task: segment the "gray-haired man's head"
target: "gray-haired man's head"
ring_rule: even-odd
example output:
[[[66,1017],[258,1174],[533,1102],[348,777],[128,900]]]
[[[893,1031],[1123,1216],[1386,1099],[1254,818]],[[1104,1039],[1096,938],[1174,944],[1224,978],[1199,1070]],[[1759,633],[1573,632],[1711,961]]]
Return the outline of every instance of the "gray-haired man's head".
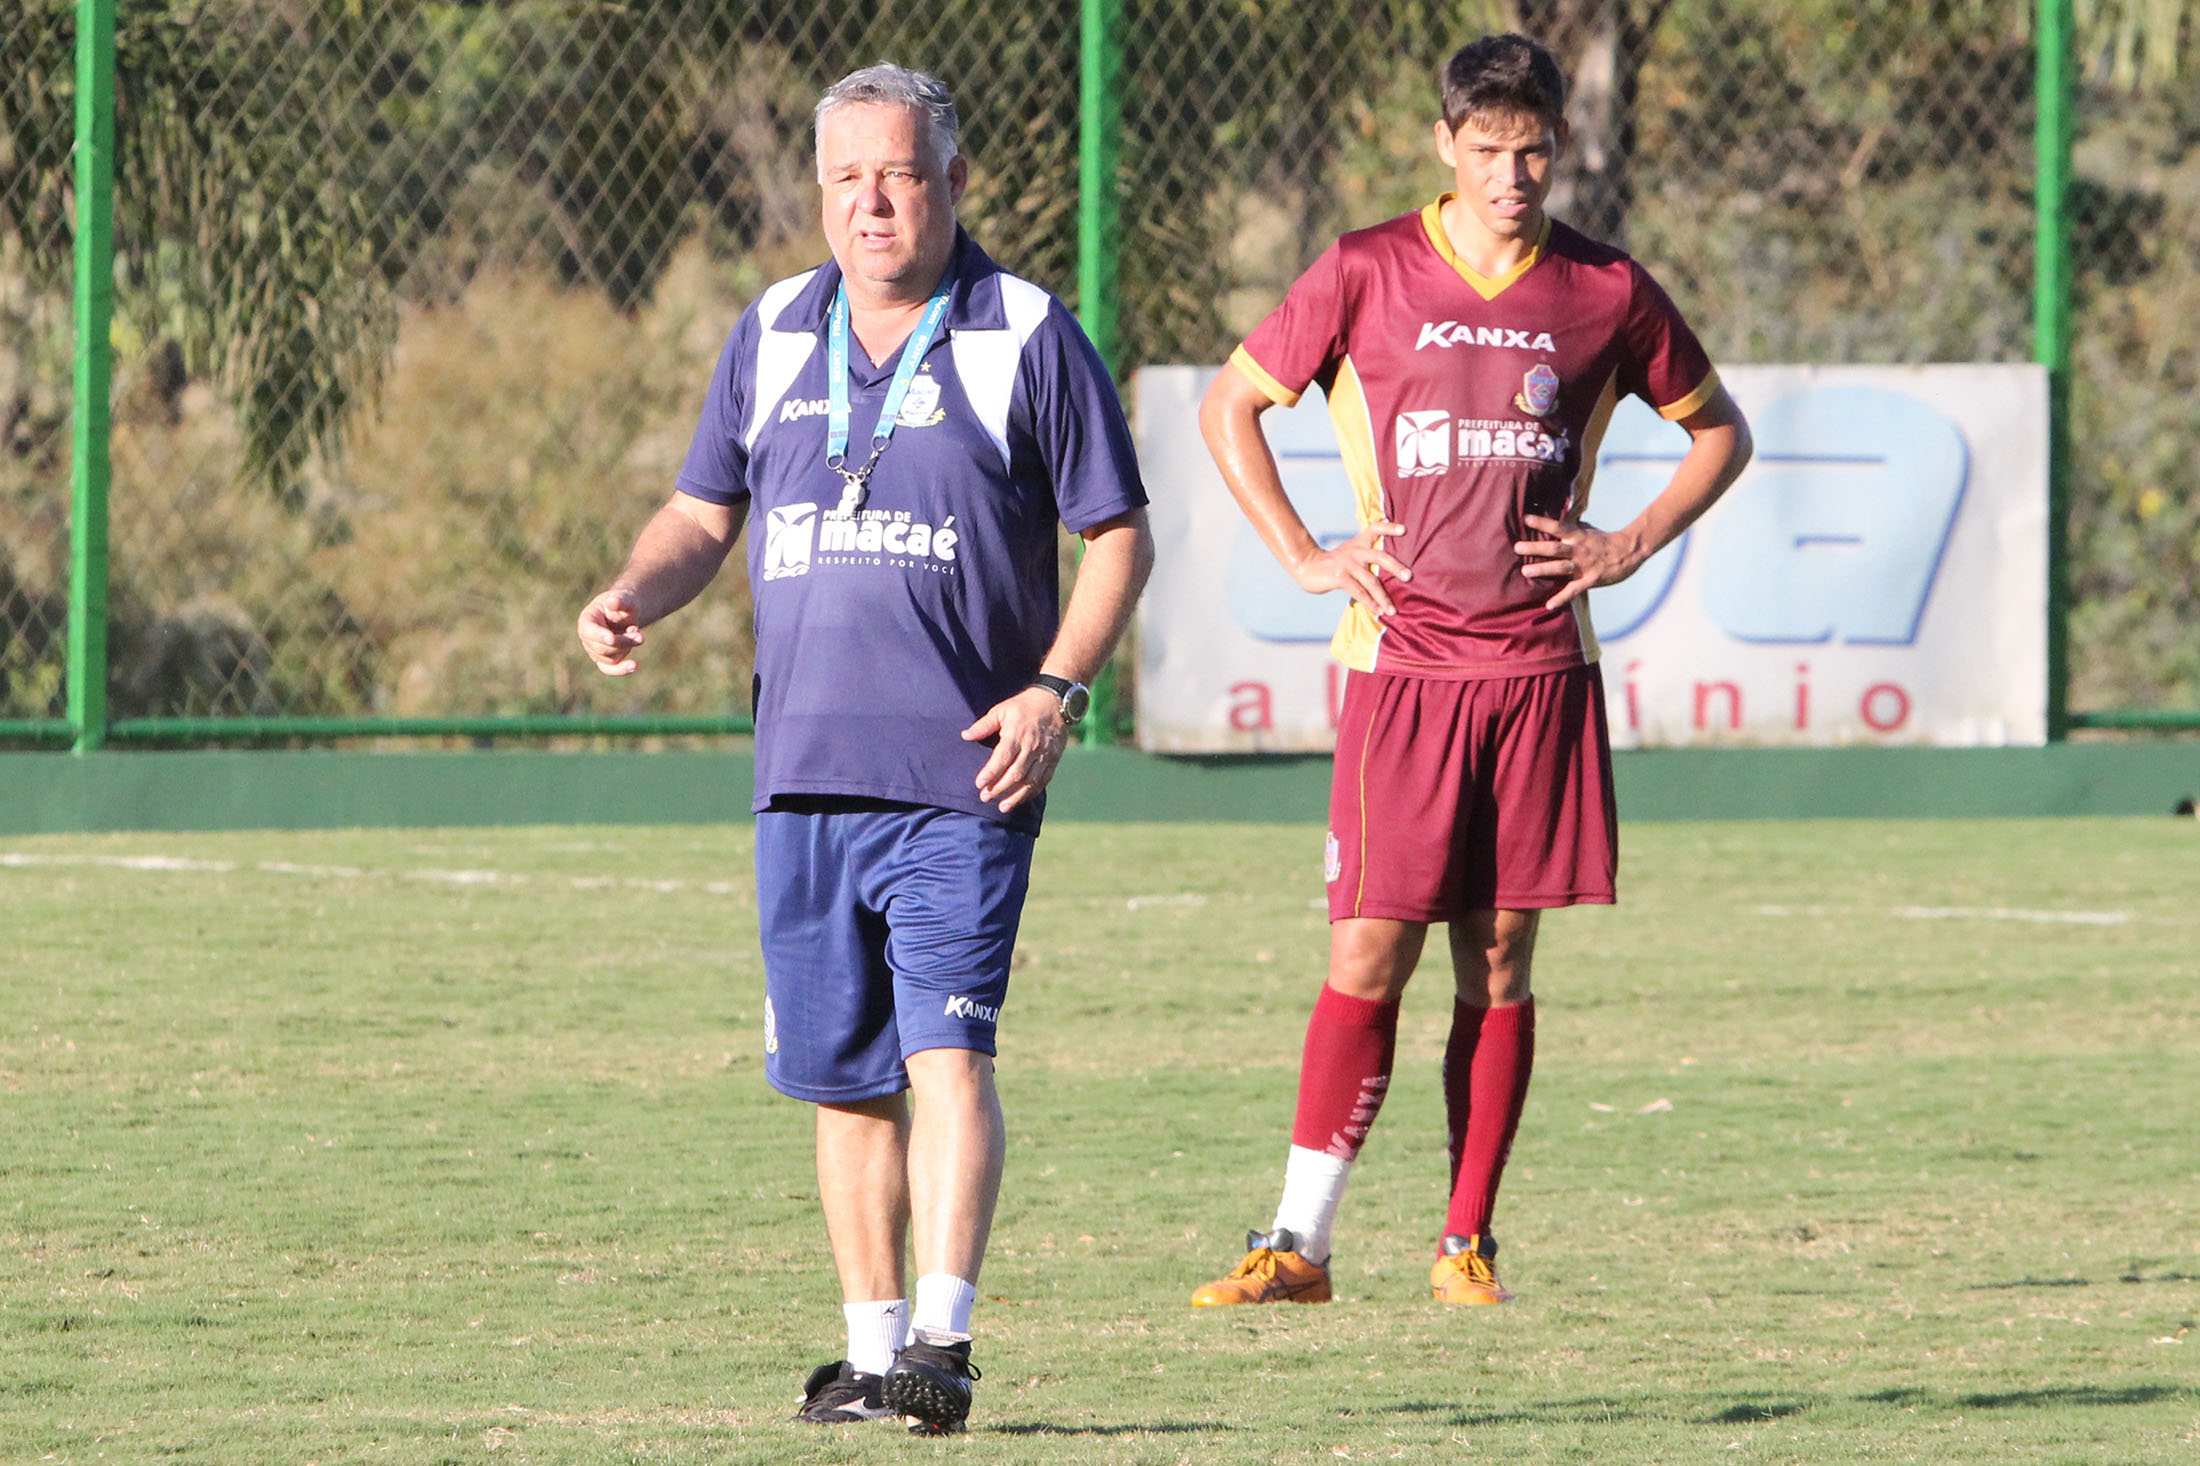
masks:
[[[959,154],[960,119],[953,100],[944,83],[932,75],[883,62],[850,73],[825,91],[814,109],[814,122],[821,150],[823,125],[827,117],[843,107],[858,105],[887,105],[905,107],[920,116],[938,168],[942,170]]]

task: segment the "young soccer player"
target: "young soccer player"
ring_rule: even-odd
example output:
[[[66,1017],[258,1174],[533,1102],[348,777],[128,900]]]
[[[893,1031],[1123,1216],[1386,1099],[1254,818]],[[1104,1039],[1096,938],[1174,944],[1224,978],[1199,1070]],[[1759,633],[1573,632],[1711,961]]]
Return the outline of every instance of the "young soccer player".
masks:
[[[1234,1271],[1193,1293],[1195,1306],[1329,1299],[1332,1227],[1349,1173],[1389,1087],[1400,999],[1433,923],[1446,923],[1457,994],[1442,1075],[1450,1133],[1451,1191],[1430,1280],[1436,1299],[1470,1305],[1508,1301],[1495,1270],[1491,1210],[1526,1095],[1534,1048],[1533,951],[1542,909],[1614,900],[1616,821],[1602,690],[1584,592],[1625,579],[1712,505],[1749,459],[1748,428],[1669,297],[1634,260],[1547,217],[1543,207],[1567,139],[1563,78],[1551,54],[1525,37],[1502,34],[1466,45],[1444,65],[1435,145],[1454,187],[1421,210],[1345,236],[1323,254],[1232,356],[1203,401],[1201,426],[1227,485],[1269,548],[1307,592],[1348,591],[1352,599],[1331,649],[1349,671],[1335,755],[1326,860],[1331,924],[1330,973],[1309,1021],[1281,1205]],[[1293,405],[1311,383],[1323,387],[1358,503],[1359,534],[1329,550],[1316,543],[1286,497],[1258,419],[1270,405]],[[1618,396],[1635,393],[1687,430],[1692,443],[1665,490],[1631,523],[1608,532],[1584,521],[1598,441]]]

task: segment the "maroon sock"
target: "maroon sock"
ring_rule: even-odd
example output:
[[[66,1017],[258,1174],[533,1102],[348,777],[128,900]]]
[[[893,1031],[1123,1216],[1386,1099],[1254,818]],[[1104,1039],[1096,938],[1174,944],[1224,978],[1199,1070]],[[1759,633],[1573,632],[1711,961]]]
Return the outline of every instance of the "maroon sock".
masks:
[[[1353,998],[1325,984],[1310,1019],[1303,1054],[1293,1144],[1349,1161],[1355,1158],[1380,1108],[1390,1082],[1400,1004]]]
[[[1448,1140],[1446,1180],[1447,1188],[1457,1175],[1472,1107],[1471,1077],[1475,1052],[1487,1008],[1473,1006],[1455,999],[1453,1017],[1442,1065],[1442,1088],[1447,1118]]]
[[[1504,1167],[1523,1108],[1532,1069],[1534,1046],[1534,1004],[1531,998],[1519,1004],[1489,1008],[1481,1018],[1465,1085],[1469,1095],[1463,1135],[1457,1142],[1458,1160],[1445,1229],[1449,1235],[1472,1236],[1486,1233]],[[1455,1084],[1447,1073],[1447,1100]]]

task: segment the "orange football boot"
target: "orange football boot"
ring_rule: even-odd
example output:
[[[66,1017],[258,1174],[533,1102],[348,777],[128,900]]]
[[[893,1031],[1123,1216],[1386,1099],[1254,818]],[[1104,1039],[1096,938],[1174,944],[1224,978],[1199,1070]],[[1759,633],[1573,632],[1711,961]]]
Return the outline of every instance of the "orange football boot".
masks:
[[[1285,1302],[1322,1303],[1332,1299],[1330,1279],[1326,1265],[1314,1263],[1295,1251],[1296,1241],[1290,1230],[1279,1228],[1270,1233],[1248,1232],[1246,1256],[1226,1278],[1200,1286],[1190,1298],[1194,1307]]]
[[[1500,1304],[1512,1301],[1513,1296],[1498,1280],[1493,1264],[1498,1249],[1495,1239],[1485,1234],[1473,1237],[1447,1235],[1442,1239],[1440,1255],[1432,1269],[1430,1279],[1434,1298],[1441,1302],[1464,1305]]]

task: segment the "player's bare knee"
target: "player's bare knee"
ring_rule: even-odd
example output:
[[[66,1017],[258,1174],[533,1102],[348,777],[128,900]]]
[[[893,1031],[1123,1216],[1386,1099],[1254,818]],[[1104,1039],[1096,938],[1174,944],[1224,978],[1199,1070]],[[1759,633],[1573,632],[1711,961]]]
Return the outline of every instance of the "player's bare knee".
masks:
[[[1470,913],[1450,928],[1456,994],[1460,1001],[1479,1007],[1513,1005],[1530,998],[1532,969],[1539,914],[1533,911],[1485,911]]]
[[[1530,964],[1524,962],[1515,967],[1492,967],[1485,989],[1488,1006],[1506,1006],[1525,1002],[1531,995]]]
[[[816,1105],[819,1128],[824,1129],[866,1130],[881,1124],[892,1127],[906,1124],[908,1112],[906,1094],[897,1093],[868,1099],[820,1102]]]
[[[994,1087],[994,1057],[978,1050],[943,1047],[923,1050],[907,1055],[904,1061],[912,1090],[920,1107],[928,1096],[947,1097],[957,1095],[982,1098],[990,1095]]]
[[[1398,1000],[1417,965],[1426,937],[1426,926],[1402,921],[1360,918],[1332,922],[1328,985],[1345,995],[1365,1001],[1386,1002]]]

